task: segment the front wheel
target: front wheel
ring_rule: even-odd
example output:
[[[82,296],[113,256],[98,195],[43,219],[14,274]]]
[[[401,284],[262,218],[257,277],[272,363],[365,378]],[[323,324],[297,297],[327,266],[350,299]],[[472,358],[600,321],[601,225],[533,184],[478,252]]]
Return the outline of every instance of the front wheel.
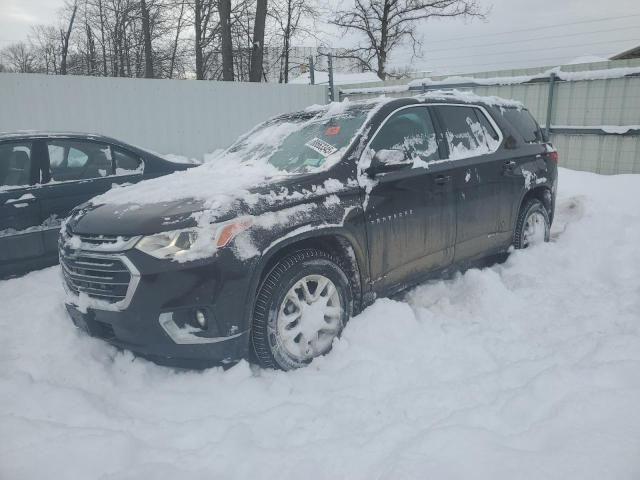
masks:
[[[295,252],[278,261],[263,280],[256,298],[251,336],[254,356],[261,367],[289,370],[307,365],[312,359],[325,354],[331,349],[334,339],[338,337],[352,312],[352,295],[349,281],[337,258],[319,249],[303,249]]]
[[[547,210],[540,200],[536,199],[528,199],[522,206],[518,215],[514,237],[514,245],[516,249],[522,249],[540,243],[549,241],[550,235],[550,224],[549,215]]]

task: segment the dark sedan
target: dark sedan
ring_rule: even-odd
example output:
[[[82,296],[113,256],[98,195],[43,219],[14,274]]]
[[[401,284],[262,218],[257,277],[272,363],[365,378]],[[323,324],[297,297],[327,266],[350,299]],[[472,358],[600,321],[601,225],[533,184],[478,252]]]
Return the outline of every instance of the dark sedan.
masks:
[[[111,188],[115,184],[134,183],[185,169],[192,165],[172,162],[146,151],[111,138],[99,135],[76,133],[20,132],[16,133],[0,133],[0,278],[21,274],[29,270],[55,264],[57,260],[57,240],[60,223],[74,207]]]

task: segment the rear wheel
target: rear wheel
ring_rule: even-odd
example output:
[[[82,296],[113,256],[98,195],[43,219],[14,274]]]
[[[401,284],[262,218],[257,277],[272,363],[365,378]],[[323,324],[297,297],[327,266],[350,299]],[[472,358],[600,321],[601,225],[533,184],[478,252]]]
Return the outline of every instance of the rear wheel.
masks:
[[[526,248],[529,246],[549,241],[550,235],[550,224],[549,215],[547,210],[540,200],[533,198],[525,201],[521,208],[518,216],[514,238],[514,246],[518,249]]]
[[[319,249],[303,249],[286,256],[273,267],[262,282],[256,299],[252,329],[253,355],[262,367],[290,370],[304,366],[313,359],[330,351],[334,340],[339,336],[352,311],[352,295],[349,281],[337,258]]]

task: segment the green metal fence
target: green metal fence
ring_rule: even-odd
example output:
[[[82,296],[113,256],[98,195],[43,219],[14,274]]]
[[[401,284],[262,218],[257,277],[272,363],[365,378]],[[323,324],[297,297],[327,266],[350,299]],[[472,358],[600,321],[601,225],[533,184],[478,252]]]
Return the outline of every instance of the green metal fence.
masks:
[[[462,77],[437,77],[380,83],[341,86],[340,97],[354,99],[375,97],[383,94],[394,97],[410,96],[431,90],[470,90],[479,95],[492,95],[520,100],[549,132],[552,140],[559,150],[561,165],[569,168],[605,174],[640,173],[640,60],[627,60],[564,66],[557,68],[548,67],[469,74]]]

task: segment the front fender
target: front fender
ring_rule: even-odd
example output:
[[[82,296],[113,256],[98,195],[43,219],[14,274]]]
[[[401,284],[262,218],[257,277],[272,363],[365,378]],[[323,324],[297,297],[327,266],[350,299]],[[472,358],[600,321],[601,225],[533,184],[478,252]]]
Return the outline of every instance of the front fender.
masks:
[[[359,274],[359,282],[363,292],[368,288],[369,282],[368,254],[364,226],[364,215],[361,207],[352,206],[345,209],[342,220],[334,223],[318,218],[305,223],[292,226],[273,236],[273,240],[264,246],[261,250],[259,258],[255,264],[249,284],[249,291],[246,308],[246,318],[250,321],[253,311],[253,306],[257,292],[266,269],[276,257],[300,244],[314,240],[326,240],[331,239],[336,240],[349,247],[354,257],[356,270]]]

